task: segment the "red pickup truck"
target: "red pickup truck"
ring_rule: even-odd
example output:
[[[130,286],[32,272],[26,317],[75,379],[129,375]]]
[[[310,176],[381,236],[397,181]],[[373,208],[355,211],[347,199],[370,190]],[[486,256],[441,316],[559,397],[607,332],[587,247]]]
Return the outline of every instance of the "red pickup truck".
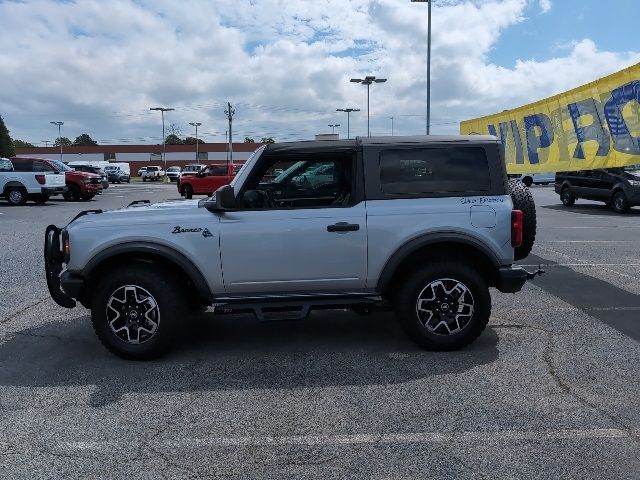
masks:
[[[100,175],[73,170],[59,160],[49,159],[17,157],[11,158],[15,171],[26,172],[44,172],[51,171],[57,173],[64,173],[67,190],[63,195],[66,200],[78,201],[79,200],[90,200],[97,194],[102,192],[102,179]]]
[[[227,164],[229,165],[218,165],[212,164],[204,167],[197,174],[193,175],[182,176],[178,180],[177,188],[180,195],[188,199],[192,198],[193,195],[205,195],[209,196],[220,187],[230,183],[239,168],[239,165]]]

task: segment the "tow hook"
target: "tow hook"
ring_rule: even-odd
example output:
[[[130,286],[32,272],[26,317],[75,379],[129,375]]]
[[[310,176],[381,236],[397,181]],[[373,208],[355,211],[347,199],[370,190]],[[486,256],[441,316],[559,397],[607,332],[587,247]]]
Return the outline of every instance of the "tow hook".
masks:
[[[526,272],[527,276],[527,280],[533,280],[535,277],[543,275],[545,272],[542,264],[540,264],[535,272]]]

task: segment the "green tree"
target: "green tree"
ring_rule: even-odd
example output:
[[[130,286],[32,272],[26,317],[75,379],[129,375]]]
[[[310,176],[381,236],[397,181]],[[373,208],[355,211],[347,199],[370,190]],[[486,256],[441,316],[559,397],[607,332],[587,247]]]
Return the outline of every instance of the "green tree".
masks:
[[[245,137],[244,139],[244,143],[255,143],[255,140],[253,138],[249,137]]]
[[[15,151],[13,143],[9,134],[9,131],[6,126],[1,116],[0,117],[0,157],[11,157],[15,155]]]
[[[183,141],[183,143],[187,145],[195,145],[196,143],[196,139],[195,137],[187,136]],[[198,138],[197,141],[198,144],[203,144],[205,143],[202,139]]]
[[[17,139],[13,139],[13,143],[14,147],[19,148],[27,148],[34,147],[34,145],[28,142],[21,140]]]
[[[165,139],[165,143],[168,145],[180,145],[184,143],[176,134],[169,134]]]
[[[275,143],[274,139],[271,137],[262,137],[261,139],[261,143],[271,144]]]
[[[59,137],[55,139],[54,146],[59,147],[60,145],[65,146],[70,146],[72,145],[72,141],[69,138],[65,137]]]
[[[74,140],[73,145],[78,146],[97,146],[98,144],[96,141],[91,138],[88,134],[84,133],[80,135]]]

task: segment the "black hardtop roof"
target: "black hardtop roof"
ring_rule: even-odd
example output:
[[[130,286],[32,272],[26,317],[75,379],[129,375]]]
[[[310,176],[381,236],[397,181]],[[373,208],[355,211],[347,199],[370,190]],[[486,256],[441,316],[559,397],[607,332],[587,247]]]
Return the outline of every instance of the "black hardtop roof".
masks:
[[[275,143],[268,145],[265,154],[308,153],[337,152],[335,151],[354,151],[364,145],[386,145],[442,143],[495,143],[499,141],[496,136],[484,135],[448,135],[444,136],[436,135],[419,135],[417,136],[392,136],[358,137],[354,139],[346,140],[319,140]]]

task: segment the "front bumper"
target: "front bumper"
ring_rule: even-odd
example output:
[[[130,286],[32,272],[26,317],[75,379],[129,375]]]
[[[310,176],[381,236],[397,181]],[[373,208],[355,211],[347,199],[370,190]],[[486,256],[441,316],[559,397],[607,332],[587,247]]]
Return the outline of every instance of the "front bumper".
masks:
[[[61,237],[61,230],[57,227],[53,225],[49,225],[46,229],[45,233],[44,254],[46,279],[49,292],[53,300],[59,305],[66,308],[74,308],[76,304],[75,300],[61,289],[61,277],[63,258],[60,239]]]
[[[534,278],[535,276],[543,273],[540,268],[537,273],[530,273],[518,266],[510,266],[508,267],[502,267],[498,269],[498,275],[496,288],[501,292],[506,293],[515,293],[520,291],[527,280]]]

